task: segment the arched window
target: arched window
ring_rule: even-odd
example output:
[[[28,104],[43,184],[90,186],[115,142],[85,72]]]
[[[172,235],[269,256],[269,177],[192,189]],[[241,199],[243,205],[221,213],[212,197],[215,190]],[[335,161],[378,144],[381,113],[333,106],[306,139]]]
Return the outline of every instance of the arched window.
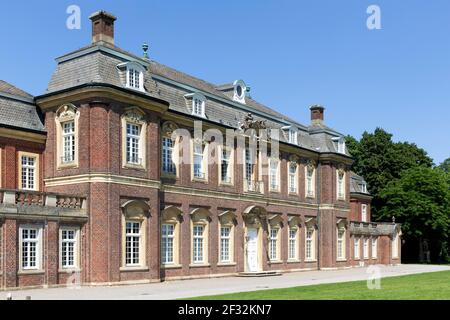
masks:
[[[161,234],[161,262],[162,266],[179,266],[180,228],[182,218],[182,213],[180,209],[176,207],[172,206],[168,206],[162,211]]]
[[[191,260],[192,264],[197,265],[203,265],[208,264],[209,259],[208,255],[209,239],[209,230],[210,214],[208,210],[203,208],[196,208],[191,213]]]
[[[70,167],[74,167],[78,166],[78,134],[79,112],[75,106],[71,104],[65,104],[57,110],[55,119],[56,129],[56,134],[57,164],[58,168]]]
[[[122,221],[122,268],[141,268],[146,267],[147,260],[145,255],[146,249],[147,222],[149,213],[149,206],[143,201],[127,201],[122,207],[123,212]]]
[[[122,163],[124,167],[145,168],[146,164],[146,138],[147,124],[145,120],[145,113],[137,107],[131,107],[126,110],[122,117],[121,124],[122,122]]]

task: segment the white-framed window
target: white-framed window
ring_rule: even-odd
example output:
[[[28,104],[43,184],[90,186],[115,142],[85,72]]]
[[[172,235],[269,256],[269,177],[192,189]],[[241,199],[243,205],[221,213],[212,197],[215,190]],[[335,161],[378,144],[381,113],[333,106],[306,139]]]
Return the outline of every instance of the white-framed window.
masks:
[[[288,166],[288,185],[289,193],[296,193],[297,191],[297,163],[293,162],[290,162]]]
[[[193,109],[192,114],[197,116],[204,117],[205,117],[205,102],[202,98],[194,96],[193,100],[192,111]]]
[[[377,238],[372,238],[371,242],[372,248],[371,247],[372,258],[375,259],[377,258]]]
[[[224,263],[228,263],[231,262],[232,257],[231,256],[232,247],[231,249],[232,242],[231,240],[232,232],[232,227],[230,226],[221,226],[220,229],[220,262]]]
[[[60,264],[62,269],[70,269],[79,267],[78,259],[79,255],[79,228],[67,227],[61,227],[60,230]]]
[[[369,257],[369,240],[368,238],[364,238],[363,243],[363,255],[364,259],[368,259]]]
[[[162,224],[161,247],[161,258],[162,264],[173,264],[174,262],[174,250],[175,244],[174,246],[175,232],[175,225],[173,224]]]
[[[131,123],[126,123],[126,155],[127,163],[139,165],[142,164],[142,160],[140,157],[140,144],[141,130],[141,126],[137,124]]]
[[[22,155],[20,161],[21,159],[21,189],[28,190],[37,190],[37,156],[26,155]]]
[[[399,244],[398,237],[399,239],[397,231],[394,235],[392,242],[392,258],[398,258],[399,253],[398,246]]]
[[[240,80],[236,80],[233,84],[234,88],[234,91],[233,100],[239,102],[243,104],[245,104],[245,92],[247,91],[247,87],[244,82],[245,81]]]
[[[250,148],[246,148],[245,151],[245,179],[248,181],[253,181],[254,171],[255,162],[254,161],[254,157],[251,149]]]
[[[362,204],[361,207],[361,218],[362,222],[366,222],[368,221],[367,218],[367,206],[366,204]]]
[[[24,226],[19,228],[20,244],[20,266],[22,270],[37,270],[41,269],[42,247],[42,227],[30,226]]]
[[[305,259],[311,261],[311,260],[315,260],[315,230],[313,227],[309,227],[306,229],[305,238],[306,238],[305,245]]]
[[[279,161],[280,160],[271,158],[270,161],[270,176],[269,174],[270,182],[270,190],[273,191],[279,191]]]
[[[143,69],[142,67],[135,64],[131,64],[127,66],[126,73],[126,87],[137,90],[144,91],[144,74]]]
[[[290,227],[288,233],[289,231],[288,242],[288,259],[291,260],[297,260],[298,258],[298,252],[297,248],[298,248],[297,244],[298,232],[298,228],[294,227]]]
[[[367,188],[367,183],[364,182],[360,184],[362,194],[363,193],[368,193]]]
[[[311,166],[307,166],[306,169],[306,196],[311,198],[314,197],[315,194],[314,189],[314,175],[315,169]]]
[[[174,141],[169,137],[163,137],[162,140],[162,170],[164,174],[176,175],[176,166],[173,160]]]
[[[346,154],[346,147],[345,138],[343,137],[334,137],[332,139],[334,143],[338,153]]]
[[[228,148],[223,148],[222,150],[221,163],[221,182],[224,183],[228,183],[228,184],[232,183],[232,167],[231,162],[232,164],[232,160],[231,158],[232,154],[231,150],[227,149]]]
[[[342,170],[338,170],[337,173],[337,198],[342,200],[345,199],[345,172]]]
[[[289,143],[296,144],[298,144],[298,134],[297,130],[291,129],[289,129],[289,134],[288,132],[289,138]]]
[[[270,260],[278,260],[279,255],[278,248],[278,238],[279,228],[275,227],[277,228],[270,228],[269,243],[269,256]]]
[[[338,260],[342,260],[345,259],[345,228],[338,228],[337,233],[337,258]]]
[[[360,257],[360,239],[359,237],[355,237],[354,240],[354,257],[355,259],[359,259]]]
[[[136,221],[126,221],[125,236],[125,262],[126,266],[139,266],[141,261],[140,257],[141,251],[140,253],[141,235],[141,223]]]
[[[60,125],[62,125],[62,133],[63,153],[61,163],[70,163],[75,161],[76,148],[75,147],[75,121],[73,120],[71,121],[64,122]]]
[[[204,161],[204,154],[205,150],[204,149],[205,147],[203,143],[199,143],[195,142],[193,144],[193,174],[194,178],[199,179],[206,179],[206,173]]]
[[[205,228],[203,225],[195,224],[193,227],[193,263],[202,263],[205,261],[204,258],[204,236]]]

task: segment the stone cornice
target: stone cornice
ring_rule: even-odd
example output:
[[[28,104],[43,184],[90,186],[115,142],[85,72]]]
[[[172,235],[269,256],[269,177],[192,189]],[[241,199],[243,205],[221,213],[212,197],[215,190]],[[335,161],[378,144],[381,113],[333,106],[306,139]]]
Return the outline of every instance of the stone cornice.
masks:
[[[46,133],[41,133],[33,132],[22,129],[16,129],[8,128],[1,126],[0,129],[0,137],[3,137],[12,139],[16,139],[34,142],[37,143],[45,144],[46,140]]]

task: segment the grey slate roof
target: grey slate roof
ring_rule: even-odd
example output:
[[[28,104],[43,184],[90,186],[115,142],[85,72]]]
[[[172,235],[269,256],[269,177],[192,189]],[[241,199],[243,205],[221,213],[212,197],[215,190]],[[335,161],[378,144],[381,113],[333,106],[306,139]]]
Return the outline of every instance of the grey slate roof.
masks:
[[[19,89],[4,81],[0,81],[0,126],[5,126],[36,131],[44,133],[45,129],[37,108],[33,102],[33,97],[29,94]]]
[[[367,191],[365,193],[362,189],[362,184],[367,184],[363,177],[356,174],[357,173],[351,172],[350,181],[350,192],[353,193],[360,193],[370,195]]]
[[[147,95],[167,101],[170,105],[169,109],[191,115],[191,107],[184,95],[199,92],[207,97],[205,114],[208,120],[235,128],[239,128],[239,124],[249,112],[253,114],[255,120],[265,120],[269,128],[280,129],[290,125],[299,131],[298,146],[317,152],[332,152],[337,153],[337,148],[331,138],[343,135],[325,126],[305,126],[290,118],[246,96],[246,105],[234,101],[228,92],[222,91],[231,85],[229,84],[218,86],[174,69],[158,62],[138,57],[113,45],[103,42],[99,42],[70,53],[57,59],[58,64],[48,86],[47,93],[50,93],[89,83],[101,83],[124,87],[117,67],[120,63],[132,61],[138,62],[147,69],[144,86]],[[287,137],[280,133],[280,141],[287,142]]]

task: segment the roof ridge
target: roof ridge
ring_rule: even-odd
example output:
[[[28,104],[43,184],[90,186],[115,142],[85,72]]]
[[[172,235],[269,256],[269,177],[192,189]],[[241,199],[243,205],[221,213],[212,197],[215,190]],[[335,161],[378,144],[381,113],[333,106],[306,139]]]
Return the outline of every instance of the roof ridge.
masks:
[[[0,78],[0,92],[5,93],[12,96],[16,96],[24,98],[34,98],[34,96],[23,90],[19,88],[4,80],[1,80]]]

